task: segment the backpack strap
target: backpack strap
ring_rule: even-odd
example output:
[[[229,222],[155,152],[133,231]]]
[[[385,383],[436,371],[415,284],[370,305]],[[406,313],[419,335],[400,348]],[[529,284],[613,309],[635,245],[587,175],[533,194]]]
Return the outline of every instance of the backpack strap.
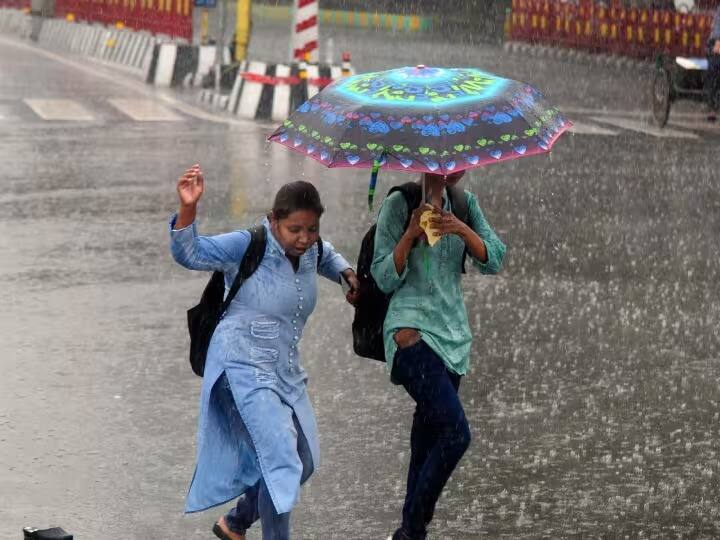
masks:
[[[456,186],[446,188],[453,212],[462,222],[469,224],[469,211],[466,193],[465,190]]]
[[[251,240],[239,266],[239,269],[226,298],[223,302],[220,313],[222,317],[232,301],[245,280],[246,280],[256,271],[264,257],[267,237],[265,226],[258,226],[249,230],[251,236]]]
[[[416,182],[410,182],[391,188],[388,193],[388,196],[395,192],[401,192],[406,202],[408,209],[408,213],[404,228],[407,229],[411,219],[412,213],[420,204],[422,197],[422,187]]]
[[[453,212],[457,218],[467,225],[471,225],[469,222],[469,210],[465,190],[456,186],[446,188]],[[466,272],[466,260],[468,251],[466,246],[463,252],[461,267],[464,275]]]
[[[317,257],[317,267],[319,268],[321,261],[323,256],[324,246],[322,239],[322,238],[319,237],[317,241],[318,254]]]

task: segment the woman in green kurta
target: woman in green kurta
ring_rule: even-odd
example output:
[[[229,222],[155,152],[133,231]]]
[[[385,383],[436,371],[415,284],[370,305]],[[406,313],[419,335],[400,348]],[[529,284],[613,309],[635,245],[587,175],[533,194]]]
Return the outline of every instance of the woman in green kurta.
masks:
[[[465,191],[468,210],[468,224],[454,216],[445,188],[457,184],[463,176],[463,171],[448,176],[425,174],[429,205],[422,202],[418,209],[409,209],[402,193],[393,193],[384,202],[378,218],[372,274],[380,289],[392,296],[384,326],[384,339],[388,369],[394,382],[403,386],[416,403],[411,439],[411,455],[401,527],[392,536],[392,540],[424,540],[438,499],[446,482],[470,443],[470,431],[458,393],[460,379],[467,372],[472,336],[460,286],[463,255],[466,249],[476,267],[484,274],[495,274],[500,270],[506,247],[489,225],[472,193]],[[420,225],[422,214],[431,208],[433,212],[430,231],[440,239],[432,248],[420,239],[427,233]],[[408,214],[413,211],[406,229]]]

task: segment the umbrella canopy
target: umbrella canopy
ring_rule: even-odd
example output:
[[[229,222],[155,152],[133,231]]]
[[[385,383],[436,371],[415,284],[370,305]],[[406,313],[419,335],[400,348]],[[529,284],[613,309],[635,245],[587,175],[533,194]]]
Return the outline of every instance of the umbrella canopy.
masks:
[[[553,107],[547,104],[537,90],[529,85],[470,68],[442,68],[418,66],[357,75],[338,80],[298,108],[269,138],[315,159],[328,167],[381,167],[399,170],[446,174],[495,162],[547,152],[559,136],[572,125]]]

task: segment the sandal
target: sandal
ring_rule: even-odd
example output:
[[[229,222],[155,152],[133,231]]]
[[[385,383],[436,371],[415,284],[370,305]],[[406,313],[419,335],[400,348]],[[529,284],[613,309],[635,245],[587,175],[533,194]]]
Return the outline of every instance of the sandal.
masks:
[[[217,521],[212,528],[212,532],[221,540],[233,540],[229,535],[228,536]],[[240,535],[244,538],[245,538],[244,535]]]

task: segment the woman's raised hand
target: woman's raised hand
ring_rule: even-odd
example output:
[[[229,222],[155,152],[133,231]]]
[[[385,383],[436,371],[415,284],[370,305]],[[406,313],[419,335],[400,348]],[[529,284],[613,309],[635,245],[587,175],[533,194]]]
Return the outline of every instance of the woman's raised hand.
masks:
[[[177,190],[181,205],[186,207],[195,206],[201,197],[204,191],[204,177],[199,164],[195,164],[194,166],[186,170],[184,174],[178,179]]]

